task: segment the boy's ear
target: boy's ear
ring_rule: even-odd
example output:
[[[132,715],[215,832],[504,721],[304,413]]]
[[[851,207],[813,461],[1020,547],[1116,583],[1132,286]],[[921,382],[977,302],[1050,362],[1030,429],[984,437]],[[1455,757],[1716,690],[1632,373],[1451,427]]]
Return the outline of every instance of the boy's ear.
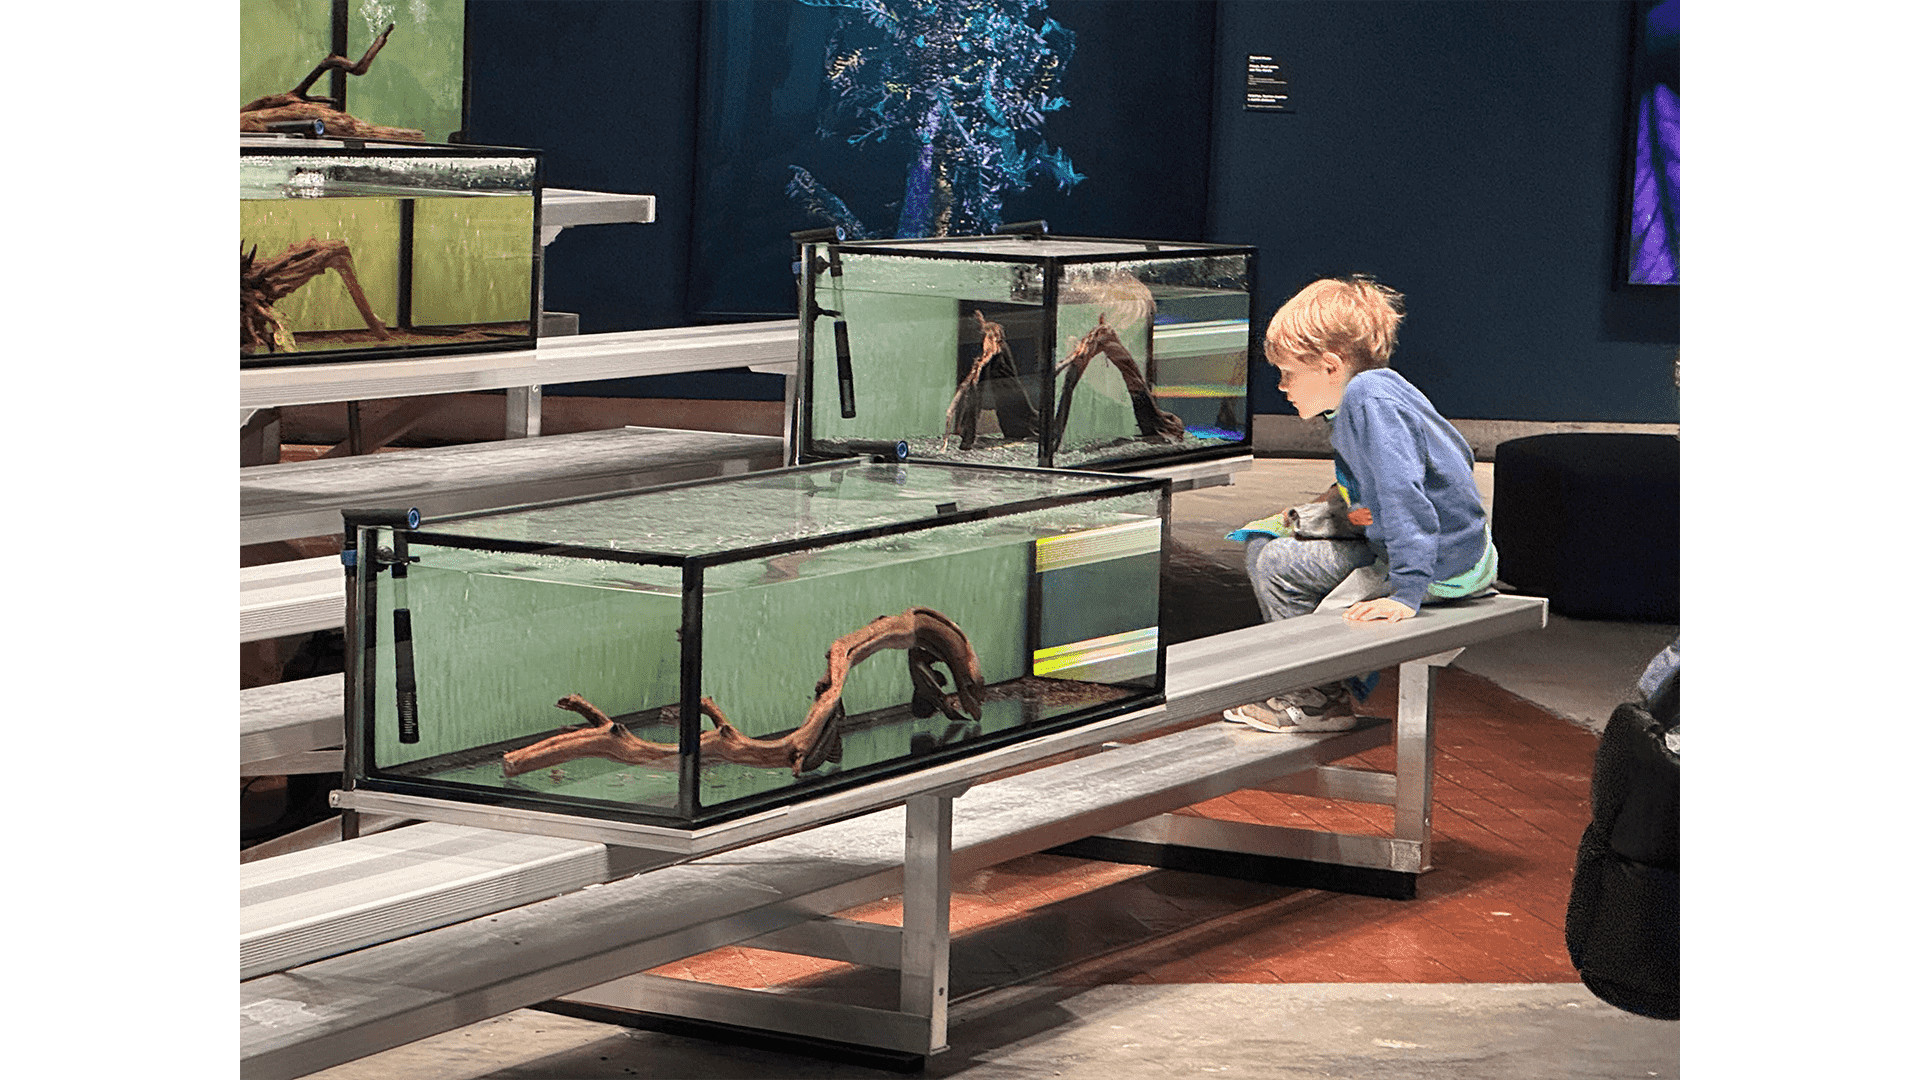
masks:
[[[1345,369],[1346,363],[1339,355],[1330,351],[1323,351],[1319,358],[1322,369],[1329,375],[1335,375]]]

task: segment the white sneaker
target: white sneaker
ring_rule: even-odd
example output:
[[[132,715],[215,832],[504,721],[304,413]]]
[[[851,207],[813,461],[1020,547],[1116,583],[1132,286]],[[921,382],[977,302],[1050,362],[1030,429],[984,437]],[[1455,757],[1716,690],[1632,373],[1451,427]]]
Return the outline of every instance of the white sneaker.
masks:
[[[1328,687],[1309,688],[1270,698],[1264,702],[1239,706],[1225,711],[1222,716],[1226,721],[1273,733],[1316,732],[1334,732],[1350,730],[1357,725],[1358,717],[1354,714],[1351,696],[1343,685],[1334,684]]]

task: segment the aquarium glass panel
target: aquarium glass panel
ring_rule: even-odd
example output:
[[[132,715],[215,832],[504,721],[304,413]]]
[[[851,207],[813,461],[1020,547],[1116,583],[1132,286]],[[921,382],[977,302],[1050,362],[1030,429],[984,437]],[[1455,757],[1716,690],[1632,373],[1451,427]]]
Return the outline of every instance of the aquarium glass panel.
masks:
[[[528,152],[406,144],[349,144],[273,137],[243,137],[240,163],[241,361],[244,367],[529,348],[536,338],[538,262],[538,158]]]
[[[377,647],[369,764],[385,775],[439,784],[565,799],[607,800],[671,813],[678,803],[673,767],[678,754],[680,571],[675,568],[411,544],[405,578],[384,574],[374,590],[376,602],[362,631],[384,647]],[[664,767],[638,767],[596,757],[545,763],[512,754],[590,718],[558,706],[575,694],[644,742],[658,746]],[[418,737],[404,742],[401,670],[411,667],[411,715]]]
[[[1077,468],[1143,466],[1242,452],[1251,447],[1246,366],[1251,339],[1252,251],[1246,248],[1074,238],[992,236],[809,245],[804,254],[798,456],[802,460],[875,453],[982,464]]]
[[[354,738],[364,760],[352,779],[368,787],[685,827],[722,819],[939,762],[1158,702],[1165,678],[1158,605],[1167,483],[1082,473],[917,463],[835,462],[633,493],[456,517],[382,535],[360,573],[373,576],[356,621],[368,690],[351,693]]]
[[[394,27],[380,53],[363,75],[347,79],[347,112],[366,122],[423,131],[427,141],[450,142],[463,125],[466,54],[466,0],[408,0],[404,5],[387,0],[362,0],[349,20],[346,56],[359,59],[387,25]]]

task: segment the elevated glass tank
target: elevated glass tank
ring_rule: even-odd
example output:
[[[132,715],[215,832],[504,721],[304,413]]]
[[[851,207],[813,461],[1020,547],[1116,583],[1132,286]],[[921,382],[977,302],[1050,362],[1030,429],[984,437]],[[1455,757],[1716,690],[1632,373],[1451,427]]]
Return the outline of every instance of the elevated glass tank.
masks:
[[[1246,453],[1251,447],[1247,369],[1253,338],[1254,249],[1221,245],[1043,236],[995,235],[917,240],[809,243],[801,247],[801,353],[795,389],[793,459],[799,462],[866,453],[993,465],[1122,470]]]
[[[695,828],[1159,703],[1165,687],[1159,597],[1169,487],[1167,480],[920,462],[835,461],[623,494],[450,517],[416,526],[362,525],[351,531],[347,787],[676,828]]]
[[[241,367],[254,367],[533,348],[539,323],[539,157],[534,151],[410,143],[242,135],[240,145]]]

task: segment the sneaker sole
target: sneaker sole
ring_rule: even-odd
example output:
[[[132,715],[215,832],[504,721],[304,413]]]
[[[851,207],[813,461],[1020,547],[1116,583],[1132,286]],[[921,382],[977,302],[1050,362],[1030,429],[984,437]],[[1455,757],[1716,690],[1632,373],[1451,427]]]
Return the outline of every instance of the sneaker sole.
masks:
[[[1358,724],[1359,717],[1353,713],[1321,718],[1308,718],[1303,722],[1294,722],[1293,718],[1285,716],[1260,704],[1249,704],[1226,710],[1222,714],[1225,722],[1243,726],[1267,733],[1330,733],[1351,730]]]

